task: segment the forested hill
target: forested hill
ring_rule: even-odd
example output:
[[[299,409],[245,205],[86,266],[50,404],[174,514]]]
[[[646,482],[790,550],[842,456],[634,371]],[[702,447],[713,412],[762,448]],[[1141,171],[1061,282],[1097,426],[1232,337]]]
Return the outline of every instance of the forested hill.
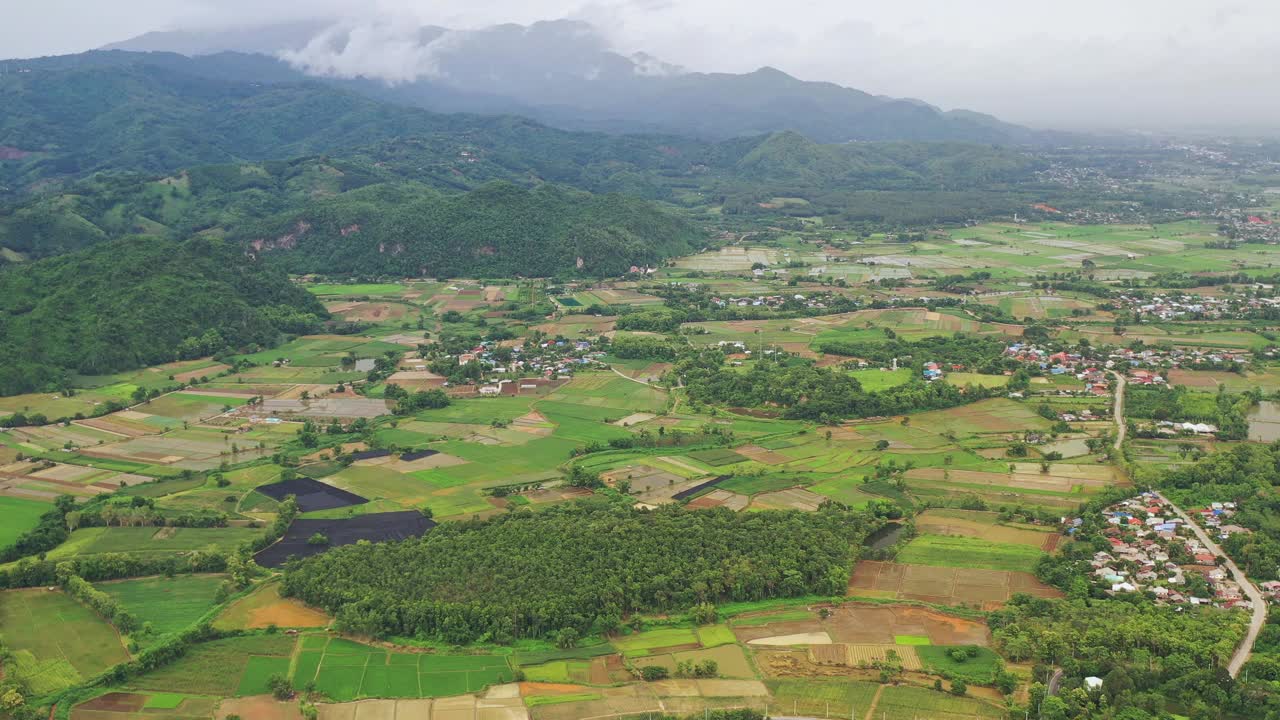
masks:
[[[827,82],[805,81],[768,66],[744,74],[698,72],[669,64],[645,52],[627,56],[610,50],[610,40],[587,22],[559,20],[528,25],[506,24],[457,32],[434,26],[419,29],[416,52],[431,58],[434,73],[389,85],[376,77],[380,67],[366,66],[363,77],[347,80],[328,77],[324,80],[371,95],[440,112],[515,113],[568,129],[597,129],[612,132],[667,132],[717,140],[793,128],[823,142],[903,140],[950,140],[1052,144],[1063,141],[1064,134],[1032,130],[969,111],[944,112],[924,102],[875,95]],[[307,23],[218,31],[157,32],[109,47],[145,51],[164,50],[202,57],[206,64],[256,65],[264,76],[303,72],[277,57],[282,52],[299,51],[323,33],[335,48],[350,41],[344,29]],[[316,53],[305,53],[297,68],[306,68]],[[329,75],[323,61],[309,69]]]
[[[787,195],[820,187],[823,191],[897,188],[932,189],[999,178],[1029,181],[1037,163],[1020,153],[984,145],[956,143],[861,143],[849,145],[817,145],[793,133],[768,134],[713,143],[671,136],[622,135],[556,130],[526,119],[508,116],[443,115],[371,99],[319,82],[282,82],[224,57],[192,59],[162,54],[93,53],[36,61],[29,72],[0,75],[0,196],[18,197],[101,171],[137,171],[159,175],[202,164],[293,159],[317,153],[387,169],[396,175],[444,189],[467,189],[497,179],[556,182],[596,192],[621,191],[656,199],[669,198],[672,182],[715,190],[744,190]]]
[[[496,178],[528,176],[584,186],[600,161],[652,168],[664,167],[673,149],[679,157],[702,144],[670,138],[637,138],[557,131],[520,118],[443,115],[374,100],[317,82],[254,82],[252,72],[215,71],[199,61],[174,56],[113,53],[95,53],[38,62],[30,72],[0,75],[0,178],[0,193],[20,193],[53,180],[78,179],[96,171],[119,170],[165,173],[199,164],[294,158],[308,154],[350,152],[356,148],[412,138],[403,151],[412,154],[425,174],[442,173],[445,182],[464,186]],[[422,166],[448,160],[449,168]]]
[[[441,277],[482,276],[550,276],[578,270],[589,275],[620,275],[634,266],[655,266],[665,259],[700,249],[705,233],[689,223],[642,201],[616,194],[593,195],[549,185],[528,189],[500,181],[462,195],[444,196],[397,185],[380,185],[311,203],[240,230],[236,235],[254,252],[293,272],[376,274]]]
[[[284,334],[314,332],[327,313],[315,298],[289,281],[285,274],[248,259],[240,248],[217,240],[197,239],[181,243],[154,238],[130,238],[99,244],[91,249],[0,270],[0,395],[61,388],[68,373],[102,374],[183,358],[201,357],[225,349],[275,345]]]

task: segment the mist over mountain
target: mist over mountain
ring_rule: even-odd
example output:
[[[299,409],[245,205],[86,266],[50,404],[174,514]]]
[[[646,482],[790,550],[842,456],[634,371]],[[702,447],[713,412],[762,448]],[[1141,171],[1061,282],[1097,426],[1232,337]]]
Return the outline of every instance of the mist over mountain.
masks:
[[[562,20],[527,25],[504,24],[476,30],[380,23],[296,23],[226,31],[149,33],[105,48],[149,52],[162,51],[197,56],[229,51],[269,55],[302,75],[328,80],[369,96],[437,111],[524,115],[557,127],[618,133],[673,133],[713,140],[793,129],[820,142],[895,140],[955,140],[992,143],[1037,144],[1059,141],[1063,135],[1020,127],[983,114],[960,110],[945,112],[923,101],[873,95],[832,83],[803,81],[770,66],[745,74],[695,72],[643,53],[625,55],[614,51],[601,33],[585,22]]]

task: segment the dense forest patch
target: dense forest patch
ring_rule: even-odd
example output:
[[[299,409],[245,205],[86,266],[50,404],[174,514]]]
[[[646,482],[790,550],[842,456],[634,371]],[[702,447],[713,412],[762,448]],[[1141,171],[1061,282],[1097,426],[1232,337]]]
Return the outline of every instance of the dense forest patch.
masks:
[[[504,641],[567,631],[578,634],[615,627],[630,613],[683,610],[701,602],[740,601],[811,594],[844,594],[857,546],[876,523],[866,514],[829,507],[815,513],[769,511],[745,514],[721,510],[691,512],[674,506],[646,512],[623,505],[581,503],[534,512],[520,511],[485,521],[443,524],[420,540],[341,547],[288,569],[283,591],[334,613],[343,629],[376,635],[411,635],[462,643],[478,640]]]
[[[87,250],[0,271],[0,367],[0,395],[64,387],[68,373],[98,375],[181,359],[199,357],[245,347],[275,345],[284,334],[314,331],[328,314],[316,298],[294,284],[281,272],[269,270],[226,243],[202,238],[180,244],[158,239],[134,238],[104,243]]]

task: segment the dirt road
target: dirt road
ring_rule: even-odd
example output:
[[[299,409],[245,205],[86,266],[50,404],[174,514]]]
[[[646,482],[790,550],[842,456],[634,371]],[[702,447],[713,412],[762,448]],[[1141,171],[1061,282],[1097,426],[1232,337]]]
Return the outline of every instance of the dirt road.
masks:
[[[1171,503],[1158,492],[1154,492],[1156,496],[1162,499],[1193,531],[1202,544],[1216,555],[1220,555],[1226,558],[1224,565],[1252,603],[1253,610],[1248,632],[1228,664],[1228,672],[1233,678],[1237,676],[1243,665],[1249,658],[1258,635],[1266,620],[1267,608],[1266,602],[1257,588],[1198,524],[1194,523],[1184,511]]]

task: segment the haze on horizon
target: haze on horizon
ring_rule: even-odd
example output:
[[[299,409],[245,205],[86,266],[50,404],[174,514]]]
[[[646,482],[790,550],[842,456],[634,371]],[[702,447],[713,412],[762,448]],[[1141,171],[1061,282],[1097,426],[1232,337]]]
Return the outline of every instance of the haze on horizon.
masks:
[[[487,2],[388,0],[278,0],[272,4],[242,0],[115,0],[106,14],[86,13],[83,0],[15,0],[0,31],[0,57],[23,57],[80,52],[154,30],[220,29],[321,18],[360,28],[368,40],[363,58],[348,58],[347,69],[382,76],[431,73],[430,60],[406,47],[407,34],[419,25],[438,25],[461,30],[508,22],[523,23],[563,18],[583,20],[599,28],[615,51],[625,54],[642,51],[692,71],[746,72],[768,65],[803,79],[829,81],[875,94],[917,98],[946,109],[966,108],[1032,126],[1070,129],[1202,130],[1280,135],[1280,45],[1271,36],[1280,21],[1280,5],[1260,1],[1206,3],[1193,0],[1081,0],[1069,6],[1010,0],[902,0],[896,3],[826,0],[797,0],[780,13],[775,3],[721,0],[491,0]]]

